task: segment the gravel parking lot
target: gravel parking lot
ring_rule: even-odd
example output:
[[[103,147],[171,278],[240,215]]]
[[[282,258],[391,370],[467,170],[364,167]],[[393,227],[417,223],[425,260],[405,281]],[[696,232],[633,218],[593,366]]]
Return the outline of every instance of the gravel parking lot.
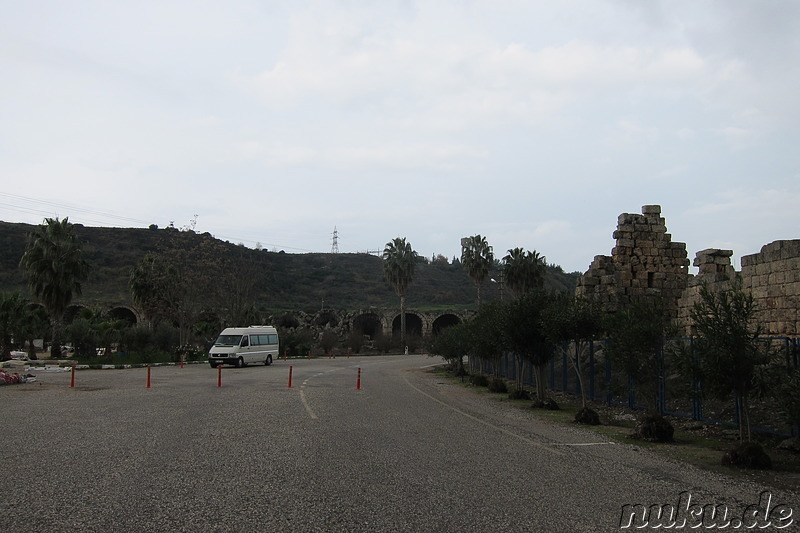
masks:
[[[205,365],[152,368],[150,388],[146,388],[147,369],[78,371],[74,388],[70,388],[70,373],[40,373],[36,383],[1,387],[4,475],[0,480],[0,532],[68,531],[455,531],[618,531],[622,505],[676,503],[681,492],[690,491],[697,502],[724,504],[739,513],[768,489],[777,501],[798,506],[797,495],[701,472],[660,458],[634,446],[605,443],[595,434],[577,427],[552,427],[524,411],[510,410],[488,395],[477,395],[424,370],[437,360],[419,355],[280,361],[268,367],[223,368],[221,388],[217,386],[218,372]],[[358,368],[362,370],[361,390],[356,389]],[[287,387],[290,365],[294,384]]]

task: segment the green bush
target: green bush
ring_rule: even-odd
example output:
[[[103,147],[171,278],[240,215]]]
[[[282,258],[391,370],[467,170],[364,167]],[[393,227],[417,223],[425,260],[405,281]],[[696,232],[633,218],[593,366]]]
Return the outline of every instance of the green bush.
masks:
[[[475,386],[486,387],[489,385],[489,381],[488,377],[482,374],[472,374],[469,378],[470,383]]]
[[[760,444],[751,441],[739,443],[724,454],[721,461],[722,465],[767,470],[772,469],[772,463],[771,459],[766,453]]]
[[[501,393],[507,393],[508,389],[506,383],[503,379],[498,377],[494,377],[488,384],[488,389],[490,392]]]

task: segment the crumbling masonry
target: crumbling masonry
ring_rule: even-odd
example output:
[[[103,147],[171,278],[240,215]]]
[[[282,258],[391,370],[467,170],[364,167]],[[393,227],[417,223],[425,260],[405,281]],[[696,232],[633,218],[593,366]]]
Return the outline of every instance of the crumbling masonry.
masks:
[[[617,228],[613,235],[617,242],[610,256],[596,256],[585,274],[578,280],[576,295],[597,297],[606,312],[613,312],[632,299],[645,295],[662,295],[671,318],[675,319],[686,335],[691,334],[690,310],[699,297],[700,287],[705,283],[713,289],[723,289],[728,287],[737,274],[731,263],[732,250],[707,249],[696,253],[693,265],[699,268],[697,276],[688,273],[689,262],[685,243],[671,241],[659,205],[645,205],[641,215],[624,213],[619,216]],[[762,247],[761,252],[742,257],[741,277],[744,289],[752,292],[757,304],[758,318],[766,335],[795,337],[800,329],[800,239],[775,241]]]

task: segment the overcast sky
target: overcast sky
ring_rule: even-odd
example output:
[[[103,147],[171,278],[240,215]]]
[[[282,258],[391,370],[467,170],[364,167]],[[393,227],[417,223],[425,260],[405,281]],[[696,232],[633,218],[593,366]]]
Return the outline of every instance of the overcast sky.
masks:
[[[535,250],[568,271],[585,271],[596,254],[609,255],[619,213],[640,213],[644,204],[660,204],[673,240],[687,243],[690,260],[702,248],[734,249],[736,262],[774,240],[800,237],[800,1],[495,1],[301,1],[236,0],[38,1],[0,0],[0,221],[36,223],[51,215],[92,226],[186,226],[197,216],[195,229],[235,243],[294,252],[330,252],[335,227],[340,252],[381,250],[390,239],[404,236],[420,255],[460,256],[460,237],[483,234],[499,258],[515,247]]]

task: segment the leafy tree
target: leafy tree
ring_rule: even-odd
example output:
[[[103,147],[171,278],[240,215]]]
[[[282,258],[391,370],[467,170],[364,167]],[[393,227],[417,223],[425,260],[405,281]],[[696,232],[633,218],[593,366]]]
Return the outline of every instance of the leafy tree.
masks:
[[[586,408],[586,393],[584,382],[583,359],[587,356],[590,345],[604,331],[604,321],[601,309],[594,300],[563,293],[556,297],[552,307],[547,312],[548,329],[556,342],[572,343],[574,347],[570,352],[569,361],[576,374],[581,392],[582,407]]]
[[[795,428],[795,431],[800,430],[800,369],[793,368],[779,377],[775,389],[775,396],[781,413],[789,424]]]
[[[471,332],[469,323],[461,323],[442,329],[434,338],[431,347],[431,355],[438,355],[446,360],[457,375],[464,375],[463,356],[467,354],[471,346]]]
[[[134,304],[140,309],[151,328],[162,319],[167,319],[174,315],[174,310],[178,277],[176,270],[167,257],[161,254],[151,252],[146,254],[132,270],[129,279],[129,287]]]
[[[40,338],[45,338],[48,332],[49,326],[49,321],[47,313],[43,306],[38,304],[28,303],[25,307],[23,313],[21,323],[19,324],[20,328],[17,334],[20,339],[24,339],[28,344],[28,356],[32,361],[37,359],[35,343],[35,339]]]
[[[507,305],[499,300],[484,305],[474,317],[468,321],[470,347],[468,353],[480,360],[490,361],[492,367],[492,372],[494,376],[499,376],[499,362],[507,345],[506,329]]]
[[[478,310],[481,306],[481,286],[487,277],[494,260],[492,247],[488,245],[487,239],[479,234],[462,239],[462,244],[461,263],[467,271],[468,275],[476,285]]]
[[[546,258],[538,254],[535,250],[526,252],[520,247],[508,250],[508,254],[503,259],[503,269],[506,286],[510,288],[516,296],[522,295],[534,289],[542,288],[544,284],[544,279],[546,271]]]
[[[8,360],[11,356],[10,351],[16,347],[12,342],[12,337],[18,342],[20,339],[19,334],[22,328],[22,322],[25,312],[26,302],[19,293],[14,293],[10,294],[0,293],[0,360]]]
[[[290,356],[294,357],[305,356],[311,351],[314,341],[313,333],[308,328],[295,328],[287,329],[279,328],[281,346],[282,350]]]
[[[405,238],[398,237],[387,243],[383,252],[383,269],[385,278],[392,284],[400,300],[401,329],[400,334],[401,347],[406,345],[406,289],[413,279],[417,254]]]
[[[102,317],[98,320],[91,321],[92,332],[94,332],[96,341],[96,348],[102,348],[106,358],[111,359],[114,345],[118,346],[122,339],[123,331],[129,326],[125,321],[117,320],[111,320],[106,317]]]
[[[621,307],[610,320],[608,328],[611,340],[609,348],[609,356],[616,366],[622,369],[625,377],[638,390],[642,390],[646,403],[653,413],[663,415],[663,406],[658,400],[659,384],[664,376],[664,366],[663,347],[664,339],[675,332],[675,328],[668,316],[662,298],[654,295],[636,299]]]
[[[548,331],[548,326],[545,319],[546,310],[551,305],[554,297],[542,290],[535,290],[527,293],[507,304],[506,327],[505,329],[510,349],[514,351],[518,362],[517,381],[516,385],[518,392],[523,390],[522,380],[525,362],[528,361],[533,365],[536,382],[537,400],[542,403],[546,398],[546,384],[545,377],[547,365],[555,354],[556,345]]]
[[[67,217],[62,220],[57,218],[45,218],[43,223],[32,230],[28,238],[28,244],[20,263],[27,279],[28,286],[35,297],[39,299],[47,310],[53,323],[54,341],[52,349],[55,356],[59,350],[59,336],[63,321],[64,313],[75,295],[81,295],[81,285],[88,277],[90,267],[83,258],[82,251],[74,232],[74,225],[69,222]]]
[[[759,342],[761,327],[756,321],[756,305],[752,294],[743,290],[741,279],[736,279],[727,290],[715,291],[705,284],[700,290],[700,299],[691,310],[691,317],[698,336],[693,343],[697,375],[702,381],[704,390],[720,398],[728,397],[732,394],[736,401],[737,416],[739,423],[739,440],[743,442],[751,440],[749,399],[757,384],[755,379],[758,368],[768,364],[772,358],[768,343]]]
[[[84,316],[79,316],[72,321],[65,329],[64,333],[69,343],[74,347],[76,356],[83,358],[95,358],[97,342],[96,335],[92,328],[90,320]]]
[[[320,346],[325,354],[330,354],[334,348],[338,345],[339,341],[338,335],[333,329],[329,328],[325,328],[320,335],[319,342]]]
[[[346,341],[347,348],[356,354],[360,353],[364,343],[364,333],[359,329],[352,329],[348,334]]]
[[[234,253],[225,253],[221,255],[224,265],[220,272],[219,283],[220,288],[219,293],[220,301],[224,308],[225,324],[246,325],[260,323],[255,308],[254,290],[259,273],[258,267],[255,261],[255,256],[250,251],[243,247],[238,247]]]
[[[203,312],[223,301],[228,304],[224,314],[236,313],[239,318],[247,318],[248,302],[245,298],[235,301],[231,299],[223,300],[226,293],[222,288],[230,288],[232,284],[225,281],[232,277],[241,274],[252,280],[256,277],[251,274],[224,268],[224,259],[230,251],[221,243],[207,235],[195,235],[191,230],[179,231],[175,229],[167,229],[164,240],[157,251],[148,253],[130,273],[129,286],[134,303],[140,308],[150,323],[154,325],[163,319],[179,327],[179,345],[184,346],[188,344],[196,322],[200,319]]]

